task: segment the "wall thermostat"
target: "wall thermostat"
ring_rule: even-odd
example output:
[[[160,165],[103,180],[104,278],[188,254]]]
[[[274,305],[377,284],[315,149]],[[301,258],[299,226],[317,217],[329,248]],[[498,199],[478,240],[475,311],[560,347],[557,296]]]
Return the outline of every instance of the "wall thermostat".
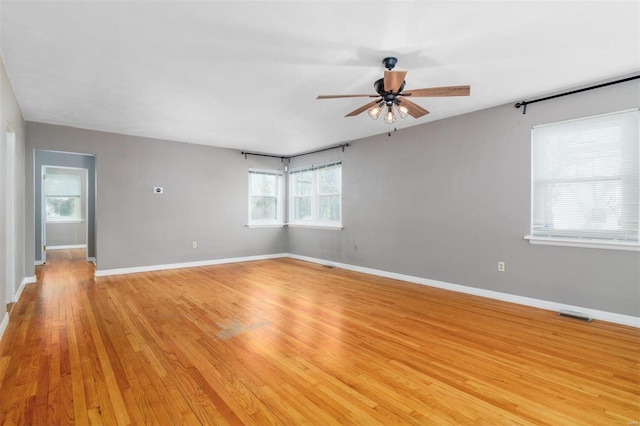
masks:
[[[154,187],[154,193],[158,194],[162,194],[163,192],[163,188],[161,187]]]

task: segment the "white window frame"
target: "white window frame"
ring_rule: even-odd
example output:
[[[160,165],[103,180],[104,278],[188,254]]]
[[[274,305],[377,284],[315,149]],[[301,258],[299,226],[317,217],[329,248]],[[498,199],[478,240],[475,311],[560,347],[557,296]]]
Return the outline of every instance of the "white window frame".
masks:
[[[640,190],[640,181],[638,167],[640,160],[640,148],[637,134],[631,145],[632,154],[625,153],[622,157],[623,165],[623,169],[635,171],[629,174],[621,170],[617,175],[595,178],[576,178],[570,182],[605,182],[613,179],[621,181],[622,189],[621,189],[623,204],[632,209],[630,214],[625,215],[624,229],[627,231],[624,236],[614,236],[615,231],[600,231],[592,229],[560,230],[546,230],[537,225],[536,221],[540,221],[540,211],[536,216],[536,208],[545,208],[545,201],[539,196],[545,192],[537,193],[537,186],[544,185],[545,181],[541,179],[536,182],[536,162],[534,133],[538,128],[564,124],[579,121],[586,121],[618,114],[635,114],[636,122],[640,115],[637,108],[635,109],[622,111],[537,126],[532,128],[531,157],[531,224],[530,235],[523,237],[532,244],[558,245],[563,246],[620,250],[640,251]],[[566,181],[558,178],[547,179],[548,184],[559,183]],[[629,223],[628,217],[632,217]]]
[[[281,227],[285,225],[284,210],[285,194],[286,192],[284,186],[285,181],[283,172],[280,170],[275,170],[250,168],[248,174],[248,227]],[[276,176],[276,220],[252,220],[252,176],[255,174],[263,174]]]
[[[335,161],[328,163],[297,168],[290,170],[288,176],[289,187],[288,226],[293,227],[303,227],[324,229],[339,230],[343,229],[342,222],[342,178],[340,182],[340,189],[339,193],[331,194],[320,194],[319,187],[320,180],[319,175],[320,170],[332,167],[338,167],[342,170],[342,161]],[[296,174],[304,171],[310,171],[312,176],[311,211],[311,219],[305,220],[295,219],[295,199],[293,179]],[[337,221],[321,221],[319,218],[319,202],[320,196],[325,196],[328,195],[339,195],[339,211],[340,219]]]
[[[46,183],[43,189],[44,199],[44,213],[46,222],[51,223],[79,223],[83,222],[82,201],[82,176],[72,173],[67,174],[61,173],[46,174],[45,182],[57,176],[64,176],[73,177],[74,179],[79,181],[79,186],[80,190],[78,195],[72,194],[63,194],[51,195],[47,194]],[[49,199],[67,199],[69,198],[74,199],[75,209],[74,208],[75,216],[49,216],[47,207]]]

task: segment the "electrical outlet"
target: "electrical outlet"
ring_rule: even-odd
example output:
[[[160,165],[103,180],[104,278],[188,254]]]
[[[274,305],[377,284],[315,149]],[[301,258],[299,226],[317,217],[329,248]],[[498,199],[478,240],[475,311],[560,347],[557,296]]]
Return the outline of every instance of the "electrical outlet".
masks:
[[[197,248],[197,242],[195,241],[193,242],[192,243],[192,248],[195,249]]]
[[[498,271],[500,272],[504,272],[505,270],[505,262],[501,261],[499,262],[498,263]]]

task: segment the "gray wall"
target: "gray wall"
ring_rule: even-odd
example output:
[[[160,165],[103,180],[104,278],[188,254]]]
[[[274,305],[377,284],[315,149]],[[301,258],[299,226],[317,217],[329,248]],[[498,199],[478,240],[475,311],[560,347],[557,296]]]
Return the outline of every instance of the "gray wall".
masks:
[[[247,229],[248,189],[248,167],[267,168],[282,168],[281,160],[261,157],[244,158],[238,151],[191,144],[129,136],[30,122],[27,125],[27,193],[33,193],[33,150],[50,150],[91,154],[96,155],[97,191],[96,218],[96,249],[97,269],[101,270],[279,253],[286,251],[286,228]],[[35,252],[35,222],[33,199],[27,199],[27,253],[31,258]],[[163,186],[164,195],[153,194],[153,186]],[[198,249],[192,249],[192,241],[198,241]],[[28,265],[33,264],[34,258],[26,259]]]
[[[65,222],[47,221],[46,226],[46,236],[45,240],[48,248],[58,246],[81,245],[87,245],[87,214],[86,210],[87,206],[87,171],[80,169],[59,168],[47,167],[46,172],[47,175],[61,174],[66,175],[75,175],[80,176],[81,180],[80,208],[81,210],[81,222]],[[38,209],[38,204],[36,199],[36,209]]]
[[[406,129],[387,137],[383,135],[356,141],[343,153],[338,150],[292,159],[291,166],[295,167],[343,159],[343,231],[292,228],[288,229],[288,249],[291,253],[473,287],[640,317],[640,252],[533,245],[522,239],[530,230],[530,129],[534,125],[636,107],[640,105],[640,84],[636,81],[528,106],[527,115],[510,104]],[[506,261],[506,272],[497,272],[497,261]]]
[[[88,189],[87,200],[88,204],[87,219],[87,257],[96,259],[96,239],[97,241],[95,216],[96,202],[96,161],[95,156],[88,154],[73,153],[47,150],[28,148],[27,156],[34,156],[33,160],[27,159],[27,188],[33,188],[34,197],[31,201],[35,204],[27,205],[27,211],[34,214],[33,224],[35,245],[33,246],[34,261],[41,262],[42,246],[41,216],[42,210],[41,205],[42,195],[41,190],[42,182],[39,174],[42,170],[42,165],[82,168],[88,169]],[[33,167],[34,163],[38,178],[34,179]],[[26,132],[29,136],[29,128]],[[32,145],[30,140],[28,146]],[[52,243],[47,240],[48,244]]]
[[[1,322],[6,312],[7,293],[15,294],[25,276],[33,276],[33,262],[25,270],[25,181],[24,177],[25,167],[25,123],[10,82],[1,55],[0,57],[0,260],[0,318]],[[6,173],[5,164],[7,141],[7,127],[8,123],[15,134],[15,159],[14,168],[15,196],[13,200],[6,200]],[[7,254],[6,233],[7,226],[5,213],[8,205],[13,211],[15,222],[14,232],[15,236],[15,247],[13,251],[13,265],[6,265]],[[13,282],[7,282],[6,278],[7,268],[13,268]]]

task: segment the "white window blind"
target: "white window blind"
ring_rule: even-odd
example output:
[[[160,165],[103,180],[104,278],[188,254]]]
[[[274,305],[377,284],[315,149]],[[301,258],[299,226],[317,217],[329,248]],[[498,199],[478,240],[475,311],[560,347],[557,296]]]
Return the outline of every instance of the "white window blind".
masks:
[[[58,196],[63,197],[74,196],[81,197],[81,176],[77,175],[53,174],[47,174],[45,180],[45,195],[50,196]]]
[[[638,109],[539,126],[532,128],[532,236],[545,237],[597,239],[627,242],[638,242],[640,217],[640,153],[639,144],[640,124]]]
[[[341,198],[342,178],[341,174],[342,168],[341,162],[333,162],[325,164],[296,169],[289,172],[290,193],[289,208],[289,223],[294,224],[341,227]]]
[[[277,170],[265,170],[249,169],[249,225],[268,225],[283,224],[283,210],[282,205],[284,201],[283,179],[282,172]]]

